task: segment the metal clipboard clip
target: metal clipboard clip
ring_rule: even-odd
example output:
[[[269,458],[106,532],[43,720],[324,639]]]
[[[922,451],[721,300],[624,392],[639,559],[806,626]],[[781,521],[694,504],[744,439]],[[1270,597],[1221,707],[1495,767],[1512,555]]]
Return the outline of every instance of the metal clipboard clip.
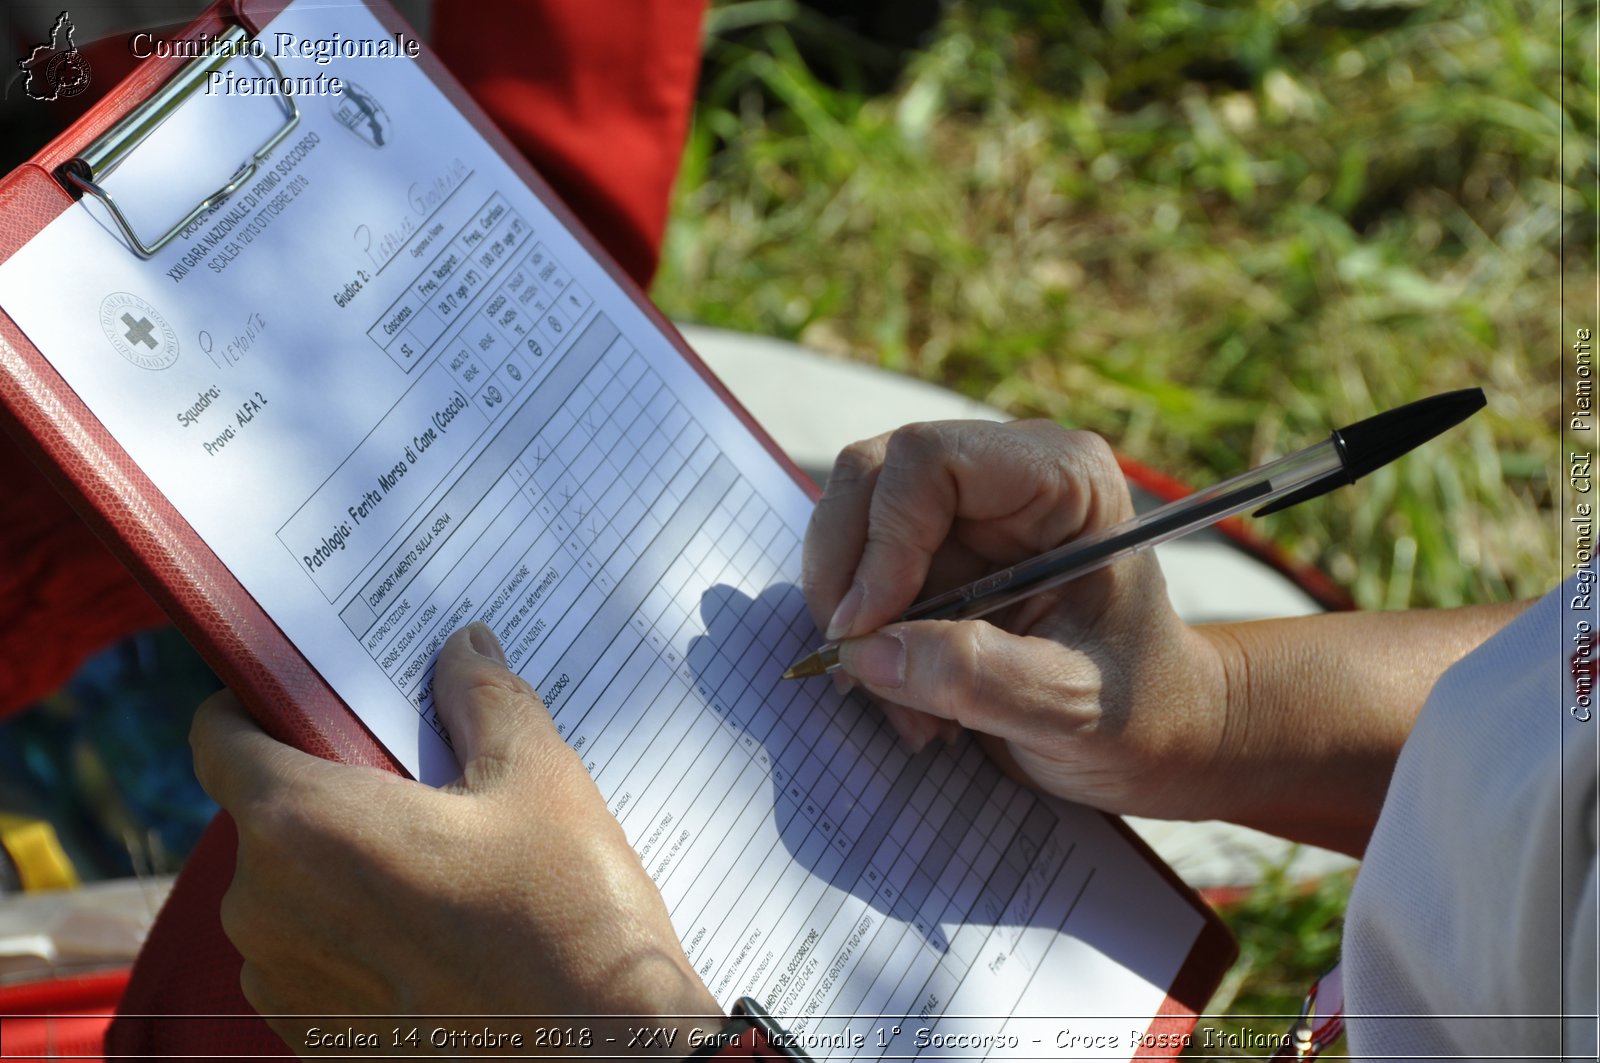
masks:
[[[253,177],[261,163],[297,127],[301,114],[292,94],[283,90],[276,95],[286,111],[284,123],[219,189],[205,198],[150,245],[138,235],[109,192],[99,184],[138,146],[194,94],[212,74],[237,57],[258,58],[269,66],[273,77],[283,86],[284,76],[270,53],[250,51],[239,46],[250,37],[246,27],[236,25],[216,37],[208,50],[215,53],[194,59],[151,96],[62,167],[62,177],[102,202],[141,260],[151,258],[195,220],[223,202]]]

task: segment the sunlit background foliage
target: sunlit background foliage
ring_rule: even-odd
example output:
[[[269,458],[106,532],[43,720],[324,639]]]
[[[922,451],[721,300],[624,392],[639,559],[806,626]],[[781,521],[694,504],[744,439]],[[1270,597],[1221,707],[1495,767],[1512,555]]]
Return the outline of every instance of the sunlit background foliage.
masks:
[[[1194,483],[1209,481],[1322,437],[1328,428],[1437,391],[1482,385],[1491,407],[1462,430],[1352,490],[1272,519],[1268,532],[1342,581],[1363,607],[1455,604],[1538,594],[1557,579],[1558,386],[1563,290],[1570,312],[1589,312],[1595,288],[1595,6],[1500,0],[1407,3],[1004,0],[947,4],[925,39],[902,54],[785,0],[745,0],[713,11],[706,77],[655,299],[681,318],[782,337],[941,383],[1018,415],[1042,415],[1103,432],[1128,454]]]

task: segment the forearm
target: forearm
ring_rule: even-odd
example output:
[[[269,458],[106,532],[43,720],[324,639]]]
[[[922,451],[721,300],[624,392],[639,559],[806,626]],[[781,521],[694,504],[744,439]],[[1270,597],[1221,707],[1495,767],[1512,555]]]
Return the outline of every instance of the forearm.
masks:
[[[1219,818],[1360,856],[1377,819],[1398,754],[1427,695],[1443,671],[1510,621],[1527,602],[1447,610],[1340,613],[1295,619],[1205,626],[1195,629],[1217,648],[1227,676],[1227,713],[1222,770],[1229,781],[1213,813]]]

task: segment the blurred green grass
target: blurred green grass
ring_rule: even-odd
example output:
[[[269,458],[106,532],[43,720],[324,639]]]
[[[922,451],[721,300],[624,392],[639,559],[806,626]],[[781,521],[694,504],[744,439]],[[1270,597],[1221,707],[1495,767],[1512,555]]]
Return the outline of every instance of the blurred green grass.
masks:
[[[833,82],[850,84],[852,49],[867,77],[884,56],[785,0],[742,0],[713,8],[703,87],[654,297],[674,317],[776,336],[927,379],[1013,412],[1098,430],[1130,456],[1200,485],[1323,437],[1329,428],[1437,391],[1482,385],[1491,405],[1460,430],[1347,490],[1265,521],[1265,532],[1342,582],[1363,608],[1442,606],[1538,595],[1558,581],[1561,314],[1591,325],[1596,255],[1596,4],[1268,0],[1252,5],[1214,5],[1196,0],[955,2],[889,90],[872,95],[827,86],[807,63],[822,54]],[[1284,1028],[1245,1016],[1294,1014],[1304,989],[1335,960],[1349,876],[1299,886],[1269,868],[1261,885],[1223,912],[1242,949],[1204,1024],[1223,1030]]]
[[[1271,519],[1264,530],[1341,581],[1364,608],[1445,605],[1536,595],[1557,580],[1558,387],[1562,282],[1574,314],[1594,290],[1595,5],[1512,1],[1387,4],[1285,0],[1224,7],[1191,0],[954,3],[891,90],[872,96],[826,86],[801,56],[824,36],[815,17],[783,0],[743,0],[712,11],[706,73],[654,298],[677,317],[776,336],[932,380],[1010,411],[1095,429],[1132,456],[1196,484],[1216,479],[1322,437],[1330,427],[1433,392],[1480,384],[1491,408],[1454,434],[1350,490]],[[848,66],[849,37],[821,39],[835,65]]]
[[[1239,1058],[1236,1051],[1204,1051],[1207,1030],[1240,1035],[1282,1035],[1290,1029],[1312,984],[1338,962],[1344,912],[1355,875],[1345,872],[1308,883],[1292,880],[1281,867],[1265,867],[1262,878],[1240,901],[1220,906],[1219,912],[1239,943],[1239,957],[1214,994],[1196,1028],[1186,1058]],[[1338,1058],[1347,1051],[1341,1038],[1325,1051],[1326,1058]],[[1271,1051],[1250,1051],[1246,1056],[1271,1057]],[[1235,1043],[1256,1044],[1245,1036]],[[1226,1045],[1230,1042],[1217,1037],[1216,1044]]]

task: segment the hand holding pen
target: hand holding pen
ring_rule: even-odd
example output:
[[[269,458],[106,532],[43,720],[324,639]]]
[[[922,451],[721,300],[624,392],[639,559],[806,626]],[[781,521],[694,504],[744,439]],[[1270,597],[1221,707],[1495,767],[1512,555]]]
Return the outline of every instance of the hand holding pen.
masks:
[[[1485,400],[1481,389],[1467,389],[1422,400],[1334,431],[1329,439],[1172,502],[1146,514],[1078,538],[956,588],[918,601],[900,620],[962,620],[978,618],[1112,564],[1133,553],[1179,538],[1251,508],[1257,516],[1277,511],[1348,484],[1415,448],[1483,407]],[[839,646],[830,642],[785,670],[784,679],[805,678],[839,668]]]
[[[1104,441],[1042,421],[1010,424],[952,423],[913,426],[851,447],[840,458],[813,518],[804,563],[805,591],[815,619],[838,650],[839,668],[873,694],[907,743],[920,747],[952,720],[979,734],[1001,763],[1048,791],[1117,811],[1172,815],[1175,809],[1214,814],[1226,804],[1215,769],[1243,734],[1225,710],[1230,697],[1231,631],[1188,627],[1172,611],[1155,557],[1140,547],[1185,531],[1197,511],[1204,521],[1329,489],[1349,478],[1338,451],[1352,441],[1328,442],[1290,460],[1135,520],[1125,481]],[[1005,607],[985,620],[902,619],[929,593],[974,583],[1012,566],[1069,570],[1053,552],[1065,544],[1067,551],[1092,551],[1101,568],[1027,585],[1025,596],[990,594],[979,604]],[[1427,421],[1436,432],[1481,405],[1481,395],[1470,393],[1378,421],[1378,433],[1353,425],[1357,475],[1416,445],[1416,425]]]

